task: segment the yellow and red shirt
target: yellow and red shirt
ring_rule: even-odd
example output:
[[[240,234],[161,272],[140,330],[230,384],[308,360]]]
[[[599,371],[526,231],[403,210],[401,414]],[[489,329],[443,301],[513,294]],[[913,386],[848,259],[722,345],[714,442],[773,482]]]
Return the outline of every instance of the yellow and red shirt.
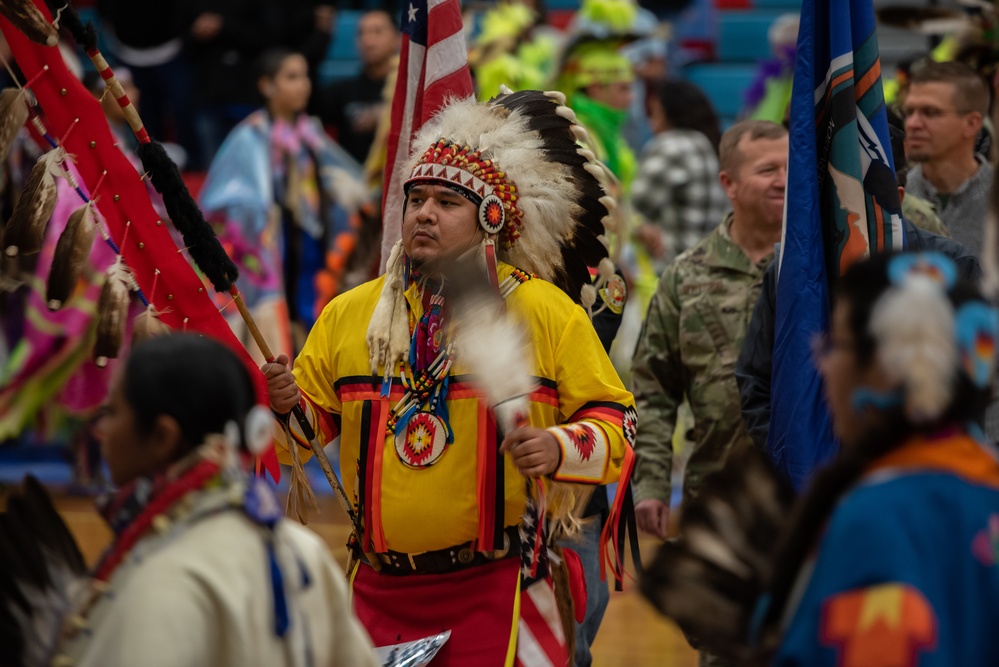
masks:
[[[525,480],[508,458],[498,452],[499,439],[494,418],[481,392],[469,381],[468,370],[457,357],[451,370],[447,404],[454,440],[431,466],[413,467],[404,463],[396,448],[396,438],[386,435],[385,422],[405,391],[396,377],[388,397],[381,396],[383,377],[371,373],[366,332],[385,279],[380,277],[335,298],[323,311],[295,363],[294,374],[319,437],[324,444],[340,433],[341,469],[345,490],[358,506],[364,520],[366,544],[380,552],[386,549],[415,554],[475,541],[481,551],[501,547],[503,527],[519,524],[525,505]],[[506,298],[508,313],[520,322],[529,335],[538,389],[530,396],[530,421],[533,426],[552,430],[562,449],[562,462],[552,478],[558,481],[592,484],[611,483],[619,478],[626,450],[633,442],[636,419],[633,397],[624,387],[607,356],[585,311],[554,285],[539,279],[527,279]],[[409,307],[411,331],[424,309],[414,284],[404,293]],[[500,263],[497,276],[501,283],[515,269]],[[288,462],[288,451],[279,451],[279,459]]]

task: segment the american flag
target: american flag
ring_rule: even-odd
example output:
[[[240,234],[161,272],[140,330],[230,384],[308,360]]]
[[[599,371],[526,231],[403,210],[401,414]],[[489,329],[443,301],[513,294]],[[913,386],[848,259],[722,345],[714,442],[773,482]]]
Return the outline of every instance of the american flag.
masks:
[[[411,138],[444,104],[449,97],[465,98],[473,94],[472,80],[467,63],[467,50],[463,29],[459,0],[412,0],[402,12],[401,29],[403,35],[396,86],[392,105],[391,126],[388,139],[383,196],[383,233],[381,265],[383,271],[392,246],[400,239],[404,196],[401,185],[408,175],[403,173],[411,152]]]

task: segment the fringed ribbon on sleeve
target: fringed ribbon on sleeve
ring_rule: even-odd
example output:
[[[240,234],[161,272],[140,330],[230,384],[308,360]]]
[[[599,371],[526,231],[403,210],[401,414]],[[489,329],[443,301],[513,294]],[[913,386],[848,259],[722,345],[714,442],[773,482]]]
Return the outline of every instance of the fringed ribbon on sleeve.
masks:
[[[627,573],[624,564],[624,544],[627,531],[634,566],[637,574],[642,570],[631,480],[635,459],[634,449],[626,445],[621,474],[612,507],[600,538],[601,568],[601,579],[606,580],[608,566],[615,578],[615,590],[619,591],[623,590],[623,580]],[[613,550],[613,558],[610,554],[608,547]]]

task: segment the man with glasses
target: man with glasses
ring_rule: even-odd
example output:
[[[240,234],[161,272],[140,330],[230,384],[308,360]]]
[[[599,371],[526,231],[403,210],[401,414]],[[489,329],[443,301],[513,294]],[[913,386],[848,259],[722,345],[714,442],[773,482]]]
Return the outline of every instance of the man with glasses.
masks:
[[[984,222],[988,207],[988,197],[993,178],[993,167],[984,156],[975,154],[975,143],[989,108],[989,94],[985,83],[973,69],[959,62],[928,62],[913,71],[909,92],[902,110],[905,117],[905,150],[909,161],[918,164],[908,174],[906,188],[908,192],[931,202],[954,239],[968,247],[972,254],[979,258],[982,251]]]

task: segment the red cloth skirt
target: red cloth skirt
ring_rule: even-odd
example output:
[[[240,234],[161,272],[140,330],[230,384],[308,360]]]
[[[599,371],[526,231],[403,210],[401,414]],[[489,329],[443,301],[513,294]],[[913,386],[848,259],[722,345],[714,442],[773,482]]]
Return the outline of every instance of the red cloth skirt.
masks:
[[[370,635],[375,646],[387,646],[419,639],[450,629],[451,637],[433,660],[434,667],[502,667],[506,664],[512,636],[516,631],[517,621],[514,617],[516,595],[519,584],[520,558],[508,558],[448,574],[395,576],[378,573],[366,564],[360,564],[353,580],[353,602],[355,613]]]

